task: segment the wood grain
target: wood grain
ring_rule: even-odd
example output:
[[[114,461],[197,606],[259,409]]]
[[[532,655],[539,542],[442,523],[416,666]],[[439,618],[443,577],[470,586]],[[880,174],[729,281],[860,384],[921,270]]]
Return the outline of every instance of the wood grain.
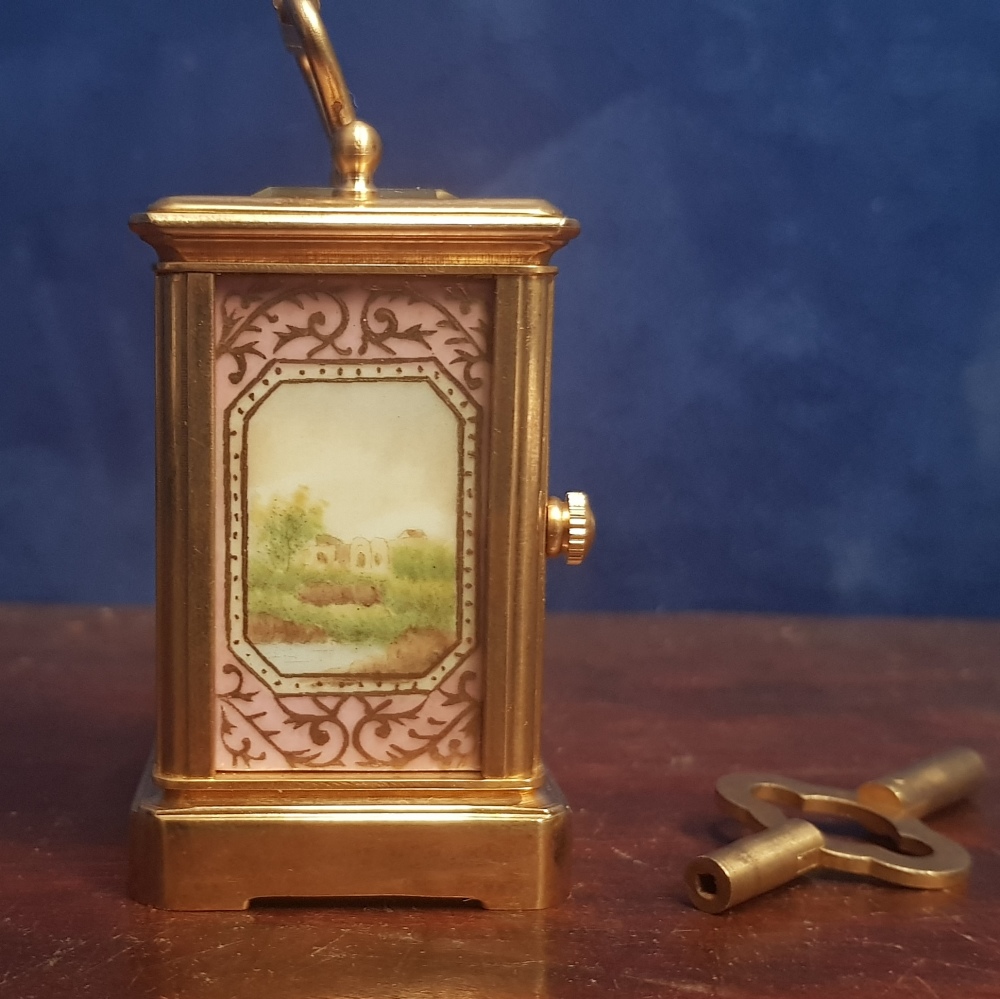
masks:
[[[478,909],[357,903],[337,906],[277,905],[237,914],[172,914],[144,908],[123,897],[125,824],[128,802],[152,740],[152,615],[148,610],[7,607],[0,616],[0,997],[181,997],[197,999],[340,997],[508,996],[939,997],[1000,996],[1000,819],[995,780],[971,803],[955,807],[931,823],[972,850],[975,868],[967,893],[915,892],[842,876],[816,875],[718,918],[696,911],[684,899],[679,877],[688,858],[725,840],[733,831],[716,814],[711,791],[717,775],[739,769],[768,770],[847,787],[956,743],[971,745],[1000,767],[1000,624],[950,621],[824,620],[738,616],[555,617],[549,622],[545,753],[576,809],[574,897],[561,909],[539,913],[488,913]]]

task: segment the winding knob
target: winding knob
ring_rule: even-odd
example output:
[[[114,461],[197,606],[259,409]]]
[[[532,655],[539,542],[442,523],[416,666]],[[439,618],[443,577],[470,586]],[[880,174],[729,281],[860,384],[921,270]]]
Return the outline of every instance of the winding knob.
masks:
[[[565,553],[567,565],[580,565],[592,546],[596,529],[596,521],[591,509],[588,496],[581,492],[568,492],[564,501],[554,496],[548,499],[547,510],[546,553],[551,558]]]

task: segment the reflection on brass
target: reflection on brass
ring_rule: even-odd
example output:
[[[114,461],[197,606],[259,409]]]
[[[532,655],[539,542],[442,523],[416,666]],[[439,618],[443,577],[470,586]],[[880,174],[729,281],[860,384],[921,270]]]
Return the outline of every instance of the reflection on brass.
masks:
[[[273,0],[280,20],[286,46],[295,57],[314,99],[331,143],[334,165],[341,182],[340,191],[360,199],[372,196],[375,192],[372,177],[382,155],[381,139],[374,128],[356,118],[354,107],[339,64],[319,13],[320,0]]]
[[[391,908],[376,899],[341,907],[285,906],[279,910],[213,918],[155,918],[155,931],[148,930],[149,918],[141,911],[127,911],[129,948],[122,954],[124,985],[113,994],[192,999],[305,999],[309,997],[350,997],[354,999],[545,999],[550,996],[548,957],[550,922],[545,913],[491,912],[486,919],[474,911],[442,911],[438,905],[404,904]]]
[[[684,875],[691,903],[705,911],[717,914],[819,867],[865,875],[907,887],[937,889],[953,887],[965,881],[971,864],[967,850],[919,822],[921,817],[964,798],[982,783],[986,772],[982,758],[971,749],[957,748],[886,777],[865,783],[854,792],[769,775],[735,774],[721,778],[715,791],[720,809],[759,832],[690,862]],[[832,816],[857,822],[873,834],[891,841],[895,849],[825,833],[807,820],[785,817],[785,808],[809,814]]]
[[[564,554],[568,565],[580,565],[592,546],[596,530],[596,521],[591,509],[587,495],[581,492],[567,492],[565,501],[551,496],[547,503],[546,553],[550,558]]]

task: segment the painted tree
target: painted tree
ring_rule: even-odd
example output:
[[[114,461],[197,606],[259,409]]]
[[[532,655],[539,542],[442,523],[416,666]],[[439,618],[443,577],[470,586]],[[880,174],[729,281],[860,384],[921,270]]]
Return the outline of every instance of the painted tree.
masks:
[[[313,500],[307,487],[299,487],[290,498],[275,496],[262,514],[260,526],[260,540],[264,552],[273,566],[288,571],[295,556],[300,552],[318,535],[324,532],[323,502]]]

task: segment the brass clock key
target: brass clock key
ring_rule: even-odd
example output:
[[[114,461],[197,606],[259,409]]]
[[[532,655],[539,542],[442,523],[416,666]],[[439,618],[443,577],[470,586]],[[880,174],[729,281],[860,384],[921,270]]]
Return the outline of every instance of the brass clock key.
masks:
[[[878,780],[866,782],[855,791],[819,786],[774,775],[734,774],[719,779],[715,796],[722,811],[758,831],[723,848],[693,859],[685,871],[685,881],[692,904],[706,912],[719,913],[820,867],[871,876],[891,883],[914,888],[949,888],[966,880],[971,861],[965,848],[928,828],[920,818],[970,795],[983,782],[986,772],[982,758],[972,750],[960,747]],[[827,834],[805,819],[787,818],[782,808],[852,820],[876,835],[889,839],[896,849]]]

